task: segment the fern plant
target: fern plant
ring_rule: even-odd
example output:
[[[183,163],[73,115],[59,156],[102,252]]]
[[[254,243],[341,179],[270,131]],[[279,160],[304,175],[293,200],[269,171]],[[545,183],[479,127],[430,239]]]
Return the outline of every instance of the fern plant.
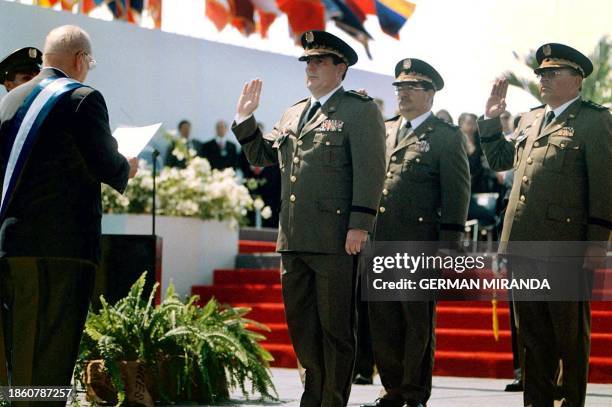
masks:
[[[213,298],[202,308],[197,306],[198,296],[193,296],[186,301],[182,301],[171,283],[160,306],[152,305],[159,285],[155,285],[147,301],[142,300],[145,278],[144,273],[131,288],[129,294],[114,305],[110,305],[101,296],[101,308],[98,313],[89,312],[74,378],[82,383],[82,374],[88,361],[102,358],[108,374],[117,392],[117,406],[125,403],[125,391],[120,372],[120,361],[139,361],[146,366],[155,388],[150,389],[158,400],[168,402],[191,400],[214,403],[226,400],[229,396],[228,388],[240,388],[244,396],[257,392],[264,398],[277,400],[277,394],[270,377],[269,362],[274,359],[259,343],[265,336],[246,328],[268,331],[267,327],[244,317],[250,310],[246,308],[221,307]]]

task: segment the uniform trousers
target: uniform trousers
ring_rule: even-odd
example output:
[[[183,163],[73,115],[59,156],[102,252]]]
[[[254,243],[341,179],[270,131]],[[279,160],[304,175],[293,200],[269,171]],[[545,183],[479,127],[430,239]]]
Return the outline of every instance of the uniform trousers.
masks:
[[[75,259],[51,258],[16,257],[0,259],[0,373],[0,384],[16,386],[70,386],[95,278],[95,264]],[[37,405],[41,402],[13,402],[12,405],[22,406]],[[46,402],[46,405],[64,406],[66,402]]]
[[[419,402],[425,404],[431,394],[432,380],[435,346],[435,325],[436,313],[434,301],[421,302],[393,301],[370,301],[369,306],[370,323],[375,359],[385,392],[382,398],[401,407],[404,402]]]
[[[303,407],[317,406],[334,407],[347,405],[351,387],[356,348],[355,324],[356,320],[355,300],[356,282],[356,256],[301,253],[282,253],[282,288],[286,317],[293,346],[297,356],[305,371],[304,391],[299,404]]]
[[[515,297],[514,308],[518,333],[525,347],[525,357],[523,377],[524,387],[524,405],[535,407],[550,407],[554,406],[555,392],[560,360],[562,365],[562,393],[565,398],[565,406],[580,407],[585,405],[586,388],[588,379],[588,368],[590,348],[591,317],[589,301],[517,301]],[[519,258],[512,258],[509,263],[513,277],[533,276],[537,273],[560,274],[561,268],[565,266],[552,267],[544,262],[523,260]],[[579,275],[570,275],[578,281],[573,285],[578,286],[582,284]]]

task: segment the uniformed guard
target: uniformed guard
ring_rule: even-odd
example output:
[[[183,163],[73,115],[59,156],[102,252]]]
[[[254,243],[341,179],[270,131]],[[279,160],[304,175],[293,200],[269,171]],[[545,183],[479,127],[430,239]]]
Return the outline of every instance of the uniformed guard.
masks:
[[[589,241],[583,261],[573,267],[577,278],[585,274],[582,269],[592,270],[600,265],[606,254],[605,242],[609,239],[612,226],[612,178],[609,173],[612,156],[612,119],[608,109],[580,98],[583,81],[593,70],[592,62],[580,52],[566,45],[550,43],[540,47],[535,55],[539,65],[534,72],[538,76],[540,94],[545,104],[523,115],[510,142],[503,137],[499,117],[504,110],[508,83],[506,79],[496,79],[486,106],[486,119],[478,122],[483,150],[492,169],[499,171],[515,168],[514,181],[502,231],[500,252],[507,253],[509,241]],[[586,301],[551,302],[515,301],[518,330],[525,346],[524,404],[536,406],[553,406],[555,374],[561,360],[563,368],[562,379],[563,397],[567,406],[584,406],[585,401],[590,343],[590,303]],[[513,275],[529,275],[551,263],[541,260],[528,262],[522,257],[511,257],[509,262]],[[562,270],[555,265],[556,275]]]
[[[398,62],[395,69],[395,85],[400,115],[386,121],[386,142],[387,170],[374,237],[375,241],[441,241],[458,243],[466,221],[470,192],[469,166],[462,135],[459,128],[436,117],[431,111],[435,94],[445,86],[442,77],[431,65],[419,59],[407,58]],[[371,405],[381,407],[424,406],[431,394],[435,341],[435,302],[410,302],[370,301],[368,305],[375,359],[384,389],[384,395]]]
[[[308,31],[300,38],[305,52],[299,59],[306,62],[306,85],[312,95],[288,108],[270,134],[262,135],[252,114],[258,106],[262,82],[256,79],[245,85],[238,103],[236,120],[232,128],[251,164],[259,166],[279,164],[282,179],[280,224],[277,249],[282,255],[282,286],[286,316],[294,349],[306,372],[304,392],[301,398],[301,406],[346,406],[349,397],[355,353],[355,315],[354,290],[356,279],[354,262],[373,227],[382,189],[385,165],[384,122],[376,104],[369,97],[343,89],[341,84],[349,67],[357,62],[357,56],[353,49],[334,35],[321,31]]]
[[[7,92],[20,85],[29,81],[40,72],[42,61],[42,52],[36,48],[32,47],[26,47],[14,51],[3,59],[0,63],[0,81],[6,88]]]

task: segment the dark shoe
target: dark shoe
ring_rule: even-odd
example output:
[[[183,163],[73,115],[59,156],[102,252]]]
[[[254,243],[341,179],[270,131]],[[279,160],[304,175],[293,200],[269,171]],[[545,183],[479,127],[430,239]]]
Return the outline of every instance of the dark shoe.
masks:
[[[374,403],[361,405],[360,407],[403,407],[403,403],[387,399],[381,398],[382,399],[377,399]]]
[[[523,384],[521,380],[516,378],[513,382],[507,385],[506,386],[504,390],[506,392],[519,392],[523,391]]]
[[[371,376],[370,377],[364,376],[360,374],[357,374],[353,380],[353,384],[360,385],[371,385],[373,384],[373,380]]]

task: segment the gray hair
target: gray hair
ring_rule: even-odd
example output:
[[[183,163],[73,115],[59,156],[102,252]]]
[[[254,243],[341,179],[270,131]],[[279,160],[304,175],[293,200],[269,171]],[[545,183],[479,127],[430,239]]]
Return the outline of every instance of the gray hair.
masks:
[[[80,51],[91,53],[91,41],[88,33],[78,26],[70,25],[64,25],[54,29],[47,35],[44,47],[44,54],[74,54]]]

